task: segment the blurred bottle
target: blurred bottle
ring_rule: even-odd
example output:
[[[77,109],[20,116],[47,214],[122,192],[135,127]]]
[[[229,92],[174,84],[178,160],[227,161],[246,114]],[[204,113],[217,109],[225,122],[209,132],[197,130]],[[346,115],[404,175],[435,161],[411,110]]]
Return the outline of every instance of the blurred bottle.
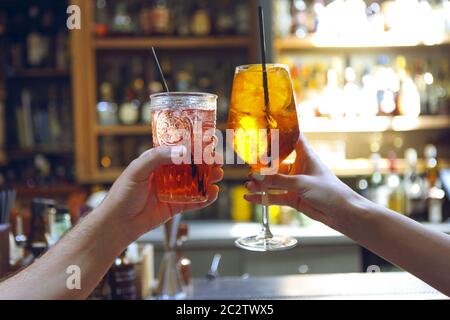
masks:
[[[233,18],[233,14],[231,10],[232,8],[232,4],[230,0],[219,0],[217,4],[216,10],[217,10],[216,16],[214,20],[215,24],[215,30],[217,34],[222,35],[230,35],[235,33],[235,22]]]
[[[185,256],[183,249],[183,244],[187,241],[188,235],[188,225],[185,223],[181,223],[178,230],[177,236],[176,247],[176,251],[178,260],[177,265],[185,286],[189,286],[191,281],[190,280],[190,275],[192,264],[191,260]]]
[[[133,18],[131,14],[130,5],[126,2],[119,2],[116,4],[115,11],[114,16],[113,16],[111,29],[114,34],[119,35],[131,35],[137,32],[136,19]]]
[[[235,33],[239,35],[247,35],[249,34],[250,24],[250,16],[248,3],[244,1],[239,1],[235,6]]]
[[[208,7],[207,2],[203,0],[200,0],[198,4],[194,4],[194,8],[193,13],[191,20],[191,31],[194,36],[206,36],[211,34],[211,28],[212,30],[211,21],[211,16]]]
[[[233,221],[238,222],[248,222],[252,220],[252,207],[250,203],[244,199],[244,195],[248,193],[248,190],[244,186],[238,185],[231,188],[231,217]]]
[[[394,71],[389,65],[389,58],[386,56],[379,56],[378,59],[377,64],[374,71],[374,76],[377,88],[377,92],[379,107],[379,111],[380,115],[394,115],[398,114],[396,102],[396,97],[398,93],[400,85],[398,75]]]
[[[49,220],[49,214],[55,210],[55,201],[48,199],[44,199],[36,198],[32,200],[31,209],[31,215],[32,213],[31,222],[30,237],[28,241],[29,250],[30,250],[35,258],[39,257],[48,249],[50,245]]]
[[[111,298],[114,300],[137,300],[137,286],[136,280],[137,276],[135,268],[133,264],[129,262],[126,256],[126,249],[115,261],[109,272],[109,283],[111,290]]]
[[[96,0],[96,16],[95,31],[95,35],[98,37],[104,37],[108,35],[110,31],[110,27],[109,22],[110,20],[107,9],[107,0]]]
[[[173,7],[174,12],[174,16],[175,30],[176,34],[183,37],[189,36],[191,32],[190,23],[190,19],[192,12],[191,13],[192,7],[191,0],[187,0],[180,3]]]
[[[397,98],[397,104],[398,114],[403,115],[416,117],[420,115],[421,110],[420,99],[420,95],[416,85],[413,80],[409,74],[406,70],[406,58],[403,56],[397,56],[396,61],[396,71],[398,75],[400,82],[400,89]]]
[[[28,14],[28,18],[29,30],[27,36],[26,35],[27,65],[29,67],[49,67],[48,62],[48,58],[50,55],[50,39],[48,35],[43,32],[43,27],[41,23],[43,14],[41,10],[37,5],[34,5],[29,8]]]
[[[153,30],[152,12],[153,8],[153,1],[151,0],[143,0],[139,12],[139,24],[140,32],[144,35],[151,35]]]
[[[423,179],[420,176],[417,171],[417,153],[415,149],[410,148],[405,151],[405,159],[407,163],[407,169],[404,178],[403,182],[405,193],[405,214],[410,217],[416,220],[422,220],[426,219],[426,204],[425,206],[426,191]]]
[[[394,152],[390,152],[389,157],[389,168],[390,172],[386,178],[386,182],[389,189],[388,208],[399,213],[404,214],[405,212],[405,197],[403,188],[400,177],[398,173],[397,161],[396,156]]]
[[[443,218],[443,214],[442,210],[445,194],[444,190],[442,188],[441,182],[439,178],[439,166],[437,158],[437,148],[433,145],[430,144],[425,146],[426,168],[427,194],[427,199],[428,221],[434,223],[438,223],[442,222]]]
[[[345,82],[343,90],[343,97],[345,109],[345,115],[351,117],[360,114],[362,106],[362,102],[360,89],[356,82],[356,75],[355,70],[351,67],[349,62],[348,62],[344,72],[345,78]]]
[[[274,2],[274,15],[276,23],[274,31],[276,36],[281,37],[288,37],[291,32],[292,24],[291,5],[290,0],[279,0]]]
[[[362,100],[360,108],[360,115],[366,117],[372,117],[378,115],[378,110],[377,89],[376,82],[373,75],[372,75],[367,67],[363,73],[362,79],[361,98]]]
[[[101,100],[97,104],[97,112],[98,120],[100,125],[114,125],[118,124],[118,108],[117,103],[114,102],[113,97],[113,89],[112,84],[108,82],[103,82],[100,87],[100,94]]]
[[[170,20],[171,18],[171,13],[170,9],[168,5],[168,1],[164,0],[156,0],[152,9],[151,8],[152,33],[156,35],[167,35],[172,33],[172,25]]]
[[[388,202],[387,199],[386,189],[383,180],[383,176],[380,170],[381,163],[381,156],[377,153],[373,153],[371,156],[371,161],[373,166],[372,173],[369,179],[369,187],[368,196],[370,200],[376,203],[387,207]]]
[[[116,137],[109,136],[105,136],[100,139],[100,164],[99,162],[100,167],[106,169],[112,167],[122,167],[122,159],[119,141],[118,141]]]
[[[299,38],[304,38],[308,35],[309,31],[308,29],[309,21],[308,22],[309,17],[307,5],[305,1],[301,0],[294,0],[292,4],[292,21],[291,34],[292,34]]]

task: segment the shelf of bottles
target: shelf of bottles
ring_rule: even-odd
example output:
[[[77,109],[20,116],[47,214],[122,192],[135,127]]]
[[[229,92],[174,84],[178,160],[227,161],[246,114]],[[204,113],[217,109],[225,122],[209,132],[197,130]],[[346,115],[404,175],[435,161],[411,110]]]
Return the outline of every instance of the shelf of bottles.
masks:
[[[19,183],[28,187],[45,187],[73,183],[73,168],[72,149],[73,143],[70,68],[68,48],[68,35],[66,25],[67,1],[23,1],[19,3],[5,1],[0,4],[0,20],[1,64],[4,92],[4,112],[1,119],[5,124],[5,139],[4,143],[9,162],[0,169],[1,184]]]
[[[96,53],[97,83],[96,94],[97,98],[97,122],[93,129],[98,141],[98,160],[100,171],[96,178],[100,180],[114,180],[121,168],[125,166],[137,155],[151,145],[151,117],[149,99],[150,94],[164,91],[150,51],[151,45],[156,47],[165,77],[170,89],[176,91],[188,91],[213,92],[219,96],[217,112],[218,122],[222,124],[226,120],[230,88],[235,66],[247,63],[252,44],[249,39],[251,19],[250,14],[251,1],[232,1],[224,0],[211,2],[198,0],[178,2],[168,1],[113,1],[97,0],[95,4],[95,24],[93,45]],[[195,55],[189,50],[196,50]]]

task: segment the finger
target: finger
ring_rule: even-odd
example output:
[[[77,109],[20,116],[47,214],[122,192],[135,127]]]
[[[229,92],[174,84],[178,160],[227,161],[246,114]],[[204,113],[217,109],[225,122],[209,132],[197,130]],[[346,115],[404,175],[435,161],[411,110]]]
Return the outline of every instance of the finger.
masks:
[[[295,175],[293,176],[281,174],[277,174],[273,175],[260,176],[262,175],[252,176],[256,182],[256,186],[257,186],[263,190],[274,189],[287,190],[291,191],[300,192],[305,189],[311,188],[313,182],[310,176],[302,175]],[[259,182],[259,186],[257,185]]]
[[[212,183],[216,183],[222,180],[224,176],[224,172],[222,168],[218,167],[215,167],[212,169],[210,181]]]
[[[216,185],[209,185],[207,191],[207,195],[208,197],[206,202],[200,203],[187,204],[183,209],[183,211],[188,211],[200,209],[206,207],[212,203],[215,202],[218,196],[219,191],[219,187]]]
[[[292,203],[291,196],[290,198],[288,194],[268,194],[264,195],[258,194],[247,194],[249,195],[244,195],[244,199],[254,204],[267,205],[272,205],[293,206]]]
[[[183,146],[170,147],[166,146],[160,146],[148,150],[141,154],[137,159],[133,160],[131,164],[126,168],[124,174],[134,181],[142,181],[148,179],[148,176],[160,165],[173,163],[172,159],[179,157],[186,152],[186,148]]]

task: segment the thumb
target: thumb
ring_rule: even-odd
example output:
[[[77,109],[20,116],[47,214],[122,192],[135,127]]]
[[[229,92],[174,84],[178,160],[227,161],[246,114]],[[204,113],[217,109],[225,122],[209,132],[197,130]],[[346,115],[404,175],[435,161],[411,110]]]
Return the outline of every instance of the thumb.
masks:
[[[131,162],[129,166],[125,169],[124,174],[130,179],[137,181],[142,181],[148,179],[148,176],[159,166],[165,164],[169,164],[173,163],[173,159],[181,157],[186,151],[186,148],[183,146],[177,146],[173,147],[165,146],[160,146],[148,150],[143,153],[136,159]]]

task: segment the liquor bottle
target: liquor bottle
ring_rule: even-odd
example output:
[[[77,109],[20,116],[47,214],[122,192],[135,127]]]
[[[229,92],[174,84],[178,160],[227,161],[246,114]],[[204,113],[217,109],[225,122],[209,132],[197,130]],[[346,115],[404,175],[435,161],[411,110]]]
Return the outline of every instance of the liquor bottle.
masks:
[[[297,37],[301,38],[305,38],[308,34],[308,18],[307,5],[304,0],[293,0],[292,10],[293,22],[292,21],[291,33]]]
[[[424,181],[420,176],[417,171],[417,153],[415,149],[410,148],[405,151],[405,159],[407,162],[407,170],[403,181],[405,193],[405,214],[410,217],[416,220],[424,220],[426,217],[426,210],[425,203],[426,195]]]
[[[174,13],[175,33],[178,35],[184,37],[189,36],[191,32],[190,23],[190,19],[192,12],[191,13],[192,6],[190,0],[185,0],[174,7]]]
[[[369,190],[368,195],[370,200],[380,205],[387,206],[387,199],[383,182],[383,176],[380,170],[380,162],[381,158],[378,153],[373,153],[371,156],[372,165],[373,165],[372,173],[369,180]]]
[[[140,32],[145,35],[151,35],[153,29],[153,25],[152,16],[153,5],[151,0],[144,0],[143,2],[142,0],[142,5],[139,12],[139,22]]]
[[[152,29],[153,34],[160,35],[167,35],[171,33],[171,22],[170,20],[171,12],[166,0],[156,0],[154,5],[151,11]]]
[[[133,125],[137,123],[139,119],[139,108],[140,104],[133,89],[134,88],[127,88],[125,94],[125,98],[124,102],[120,105],[119,110],[119,118],[121,123],[125,125]]]
[[[207,6],[207,2],[203,0],[199,4],[195,4],[193,14],[191,20],[191,31],[194,36],[206,36],[210,34],[212,29],[211,22],[211,17]]]
[[[396,114],[396,96],[399,90],[400,83],[397,75],[391,67],[389,67],[389,58],[386,56],[380,56],[375,70],[374,75],[377,87],[378,95],[379,109],[381,115],[392,115]]]
[[[30,250],[35,258],[36,258],[43,254],[49,247],[49,235],[48,216],[51,211],[55,209],[55,201],[48,199],[32,199],[31,211],[32,215],[31,219],[31,225],[30,236],[28,244]]]
[[[232,15],[231,10],[231,0],[219,0],[216,7],[217,13],[215,19],[214,18],[215,24],[215,30],[217,34],[222,35],[229,35],[235,33],[235,22]]]
[[[389,189],[388,208],[399,213],[404,214],[405,212],[405,199],[404,192],[400,177],[398,173],[396,156],[394,152],[390,152],[389,157],[389,168],[390,172],[386,179],[387,186]]]
[[[111,83],[107,82],[103,82],[100,87],[100,92],[101,100],[97,104],[97,112],[98,120],[100,125],[114,125],[118,124],[118,108],[117,104],[113,100],[113,89]]]
[[[367,67],[363,73],[362,79],[361,98],[362,99],[360,115],[364,117],[373,117],[378,114],[378,110],[377,89],[376,82],[373,76]]]
[[[173,73],[172,62],[170,58],[166,57],[162,57],[161,62],[161,66],[163,73],[165,77],[166,82],[169,89],[174,88],[174,82]],[[162,79],[159,79],[160,82],[162,82]]]
[[[344,103],[342,90],[339,86],[338,74],[335,68],[330,68],[327,72],[327,83],[325,87],[322,92],[322,98],[318,110],[321,116],[341,117],[344,113],[345,104]]]
[[[344,73],[345,77],[345,82],[343,90],[343,95],[345,110],[345,115],[351,117],[356,116],[360,113],[361,105],[362,107],[362,102],[360,98],[360,89],[356,82],[356,74],[354,69],[349,64],[345,69]]]
[[[177,267],[183,280],[185,286],[190,286],[190,274],[192,263],[190,259],[185,256],[183,249],[183,243],[187,240],[188,234],[188,225],[185,223],[180,223],[180,225],[177,234],[176,249],[178,261],[177,263]]]
[[[130,35],[136,32],[136,25],[134,20],[130,13],[130,9],[127,3],[123,2],[119,2],[116,6],[115,13],[113,19],[111,28],[114,33],[118,35]]]
[[[68,71],[69,67],[69,63],[68,40],[66,33],[62,31],[57,32],[56,41],[56,51],[55,55],[56,55],[55,59],[56,65],[55,67],[59,70],[64,71]]]
[[[279,0],[274,2],[274,15],[276,23],[274,31],[276,36],[281,37],[288,37],[290,34],[292,26],[292,20],[290,4],[290,0]]]
[[[399,77],[400,83],[400,88],[397,99],[397,104],[398,114],[403,115],[416,117],[420,115],[421,108],[420,103],[420,95],[416,85],[406,70],[406,59],[402,56],[398,56],[396,59],[396,71]]]
[[[433,145],[430,144],[425,146],[426,168],[427,194],[426,204],[427,202],[428,217],[428,221],[434,223],[438,223],[442,222],[443,218],[443,205],[445,194],[444,190],[442,189],[441,182],[439,178],[439,166],[437,158],[437,148]]]
[[[113,300],[137,300],[137,296],[136,277],[137,279],[136,271],[134,265],[129,262],[126,256],[126,249],[115,261],[109,272],[109,282],[111,289],[111,296]]]
[[[248,4],[244,1],[240,1],[236,4],[235,9],[235,33],[239,35],[247,35],[249,34],[250,22],[250,16]]]
[[[108,36],[109,32],[110,32],[109,17],[107,9],[107,0],[96,0],[96,19],[94,31],[96,36],[99,37],[103,37]]]
[[[111,167],[120,167],[122,164],[122,156],[120,148],[120,144],[118,142],[116,137],[107,136],[102,138],[100,144],[100,164],[101,168],[107,169]]]
[[[19,257],[17,258],[22,259],[25,257],[25,251],[27,244],[27,238],[25,234],[24,235],[23,224],[23,220],[21,216],[16,216],[16,220],[15,241],[16,245],[18,249]]]
[[[30,27],[26,39],[26,48],[27,52],[26,59],[28,67],[44,67],[46,57],[48,57],[50,49],[50,42],[49,38],[42,33],[40,19],[41,12],[38,6],[31,6],[28,13],[29,17],[29,25]]]

